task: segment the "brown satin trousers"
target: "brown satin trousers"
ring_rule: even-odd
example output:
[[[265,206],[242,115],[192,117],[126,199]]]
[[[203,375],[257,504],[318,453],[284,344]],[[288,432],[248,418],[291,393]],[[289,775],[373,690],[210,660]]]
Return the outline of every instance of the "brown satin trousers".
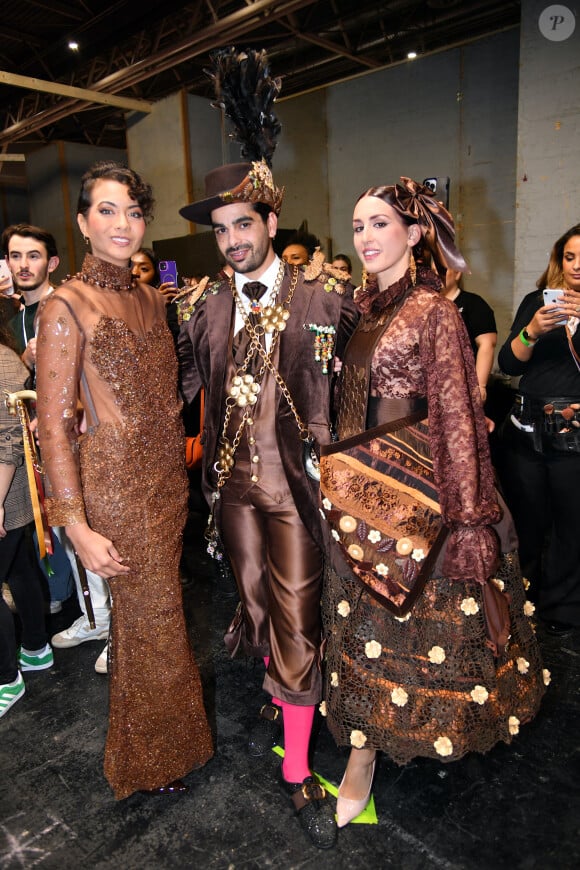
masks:
[[[321,697],[321,679],[319,659],[321,638],[320,600],[321,594],[322,555],[300,518],[279,462],[270,467],[260,467],[260,482],[251,484],[251,464],[243,461],[236,463],[233,476],[221,490],[220,521],[221,537],[229,557],[245,612],[245,653],[259,657],[269,656],[270,660],[263,686],[271,695],[291,704],[310,705],[318,703]]]

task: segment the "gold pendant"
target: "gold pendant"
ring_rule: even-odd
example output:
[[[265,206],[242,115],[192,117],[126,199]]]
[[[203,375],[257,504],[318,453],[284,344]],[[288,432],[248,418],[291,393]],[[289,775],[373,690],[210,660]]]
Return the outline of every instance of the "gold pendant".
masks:
[[[218,472],[230,472],[234,465],[234,451],[232,446],[228,439],[223,436],[220,440],[218,451],[218,459],[216,465],[216,469]]]
[[[241,376],[237,375],[233,377],[229,393],[229,397],[235,400],[238,407],[245,407],[248,405],[254,405],[257,401],[257,396],[260,391],[260,384],[255,381],[254,377],[250,374],[245,374]]]
[[[286,323],[290,316],[290,312],[281,304],[276,304],[278,305],[265,307],[261,313],[260,323],[265,333],[272,333],[276,331],[284,331],[286,327]]]

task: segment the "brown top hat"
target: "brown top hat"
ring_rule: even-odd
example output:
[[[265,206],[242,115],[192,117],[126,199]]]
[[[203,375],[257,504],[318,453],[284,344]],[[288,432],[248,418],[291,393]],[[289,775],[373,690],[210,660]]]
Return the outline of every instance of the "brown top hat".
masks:
[[[270,206],[277,216],[280,212],[285,188],[276,188],[271,171],[266,162],[262,160],[251,163],[227,164],[211,171],[205,176],[205,198],[183,207],[179,212],[185,219],[198,223],[208,225],[212,224],[211,213],[214,209],[236,202],[263,203]]]

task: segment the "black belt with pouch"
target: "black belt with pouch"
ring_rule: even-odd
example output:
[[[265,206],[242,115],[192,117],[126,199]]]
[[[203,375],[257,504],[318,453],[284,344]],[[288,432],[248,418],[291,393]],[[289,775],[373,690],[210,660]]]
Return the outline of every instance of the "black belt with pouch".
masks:
[[[523,394],[518,394],[511,412],[512,420],[520,424],[518,428],[530,432],[535,450],[541,453],[580,453],[580,397],[557,397],[533,398]]]

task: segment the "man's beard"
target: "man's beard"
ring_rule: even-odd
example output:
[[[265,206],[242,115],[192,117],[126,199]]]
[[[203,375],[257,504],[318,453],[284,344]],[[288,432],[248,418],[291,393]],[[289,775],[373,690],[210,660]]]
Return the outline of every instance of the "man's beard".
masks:
[[[37,289],[43,285],[46,279],[46,276],[39,280],[37,279],[33,284],[23,285],[19,284],[18,278],[13,276],[13,283],[15,291],[21,294],[37,290]]]

